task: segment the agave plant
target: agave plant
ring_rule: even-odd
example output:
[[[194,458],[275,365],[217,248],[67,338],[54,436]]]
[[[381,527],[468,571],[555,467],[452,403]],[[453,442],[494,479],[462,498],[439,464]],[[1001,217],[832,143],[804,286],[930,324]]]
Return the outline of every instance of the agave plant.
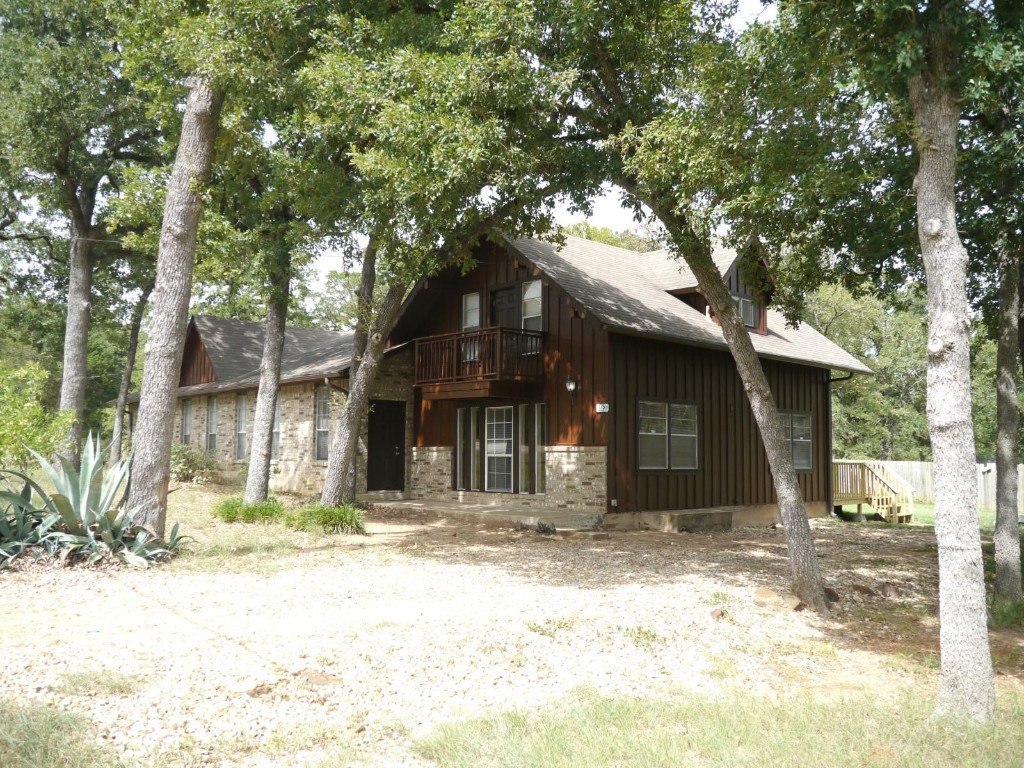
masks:
[[[81,469],[77,470],[67,459],[59,456],[57,467],[36,452],[32,453],[55,488],[51,494],[23,473],[7,470],[6,474],[15,475],[25,481],[26,487],[20,497],[23,501],[34,492],[49,523],[46,533],[66,549],[67,557],[82,557],[92,563],[108,556],[115,556],[134,566],[142,567],[173,552],[182,540],[176,524],[166,545],[162,544],[152,532],[133,522],[135,510],[125,506],[126,491],[117,501],[118,490],[127,482],[130,471],[130,456],[116,462],[105,471],[104,467],[107,451],[103,449],[91,432],[87,437],[81,454]]]
[[[8,491],[0,491],[0,565],[4,565],[15,557],[27,551],[34,551],[41,547],[51,555],[57,544],[54,538],[53,525],[59,521],[59,515],[36,509],[32,503],[32,486],[27,482],[19,494]]]

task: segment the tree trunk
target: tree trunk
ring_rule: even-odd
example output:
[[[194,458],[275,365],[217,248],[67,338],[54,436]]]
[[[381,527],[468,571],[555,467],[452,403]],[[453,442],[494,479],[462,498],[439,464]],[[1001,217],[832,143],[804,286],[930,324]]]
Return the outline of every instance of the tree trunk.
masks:
[[[148,339],[138,418],[134,434],[135,451],[129,505],[136,510],[136,521],[149,527],[161,539],[164,534],[176,396],[185,339],[199,221],[202,213],[202,188],[210,174],[224,93],[213,89],[202,79],[189,80],[189,92],[183,117],[181,136],[167,192],[157,260],[157,273],[152,315],[152,330]]]
[[[109,459],[111,464],[115,464],[121,459],[123,436],[123,429],[126,404],[137,354],[138,343],[142,321],[147,303],[154,286],[154,280],[149,280],[143,289],[132,315],[128,348],[116,405],[113,432],[111,439]]]
[[[75,417],[63,442],[61,454],[70,460],[77,469],[79,464],[87,378],[88,340],[91,305],[91,295],[93,271],[92,243],[89,237],[88,222],[73,214],[70,218],[71,226],[71,240],[69,270],[69,282],[64,342],[63,365],[59,405],[60,411],[71,411]]]
[[[1018,491],[1019,423],[1020,417],[1017,390],[1017,368],[1020,349],[1018,330],[1020,268],[1019,260],[1010,245],[1011,233],[1004,232],[999,249],[999,311],[996,376],[997,405],[996,470],[996,520],[994,537],[996,573],[992,606],[1018,603],[1024,600],[1021,577],[1020,538],[1017,497]]]
[[[735,363],[765,447],[786,538],[792,592],[819,614],[828,615],[829,611],[815,548],[795,469],[774,398],[749,334],[742,322],[726,286],[711,257],[710,246],[695,234],[687,222],[667,208],[647,199],[647,203],[665,226],[683,258],[697,279],[700,291],[715,314]],[[617,180],[625,189],[636,190],[636,185],[626,180]]]
[[[372,319],[373,299],[376,282],[376,261],[378,248],[376,239],[371,237],[363,256],[360,285],[357,294],[357,312],[352,361],[350,367],[350,382],[354,382],[367,347],[369,330]],[[351,460],[347,467],[343,467],[345,482],[341,497],[348,500],[354,499],[356,494],[357,472],[356,451],[351,451]],[[355,443],[358,447],[362,418],[356,425]]]
[[[252,441],[244,500],[247,504],[266,501],[268,497],[274,423],[280,383],[280,374],[289,299],[289,290],[291,275],[291,254],[290,247],[283,233],[279,233],[270,273],[270,293],[265,324],[265,335],[260,372],[260,379],[255,409]]]
[[[393,284],[388,290],[372,323],[364,357],[357,368],[357,373],[351,377],[347,403],[338,420],[338,431],[332,447],[320,502],[331,507],[354,501],[354,493],[346,497],[344,490],[347,467],[354,466],[360,425],[368,410],[370,395],[383,357],[386,341],[392,330],[405,293],[405,285]]]
[[[928,333],[927,412],[935,472],[936,532],[939,559],[940,677],[939,713],[986,722],[992,720],[994,709],[994,680],[987,633],[987,615],[977,511],[977,491],[971,407],[968,304],[966,293],[967,254],[956,229],[955,206],[957,135],[960,107],[949,76],[954,60],[949,40],[937,34],[930,42],[928,71],[909,80],[910,102],[918,133],[919,169],[914,183],[917,200],[918,229],[927,282]]]

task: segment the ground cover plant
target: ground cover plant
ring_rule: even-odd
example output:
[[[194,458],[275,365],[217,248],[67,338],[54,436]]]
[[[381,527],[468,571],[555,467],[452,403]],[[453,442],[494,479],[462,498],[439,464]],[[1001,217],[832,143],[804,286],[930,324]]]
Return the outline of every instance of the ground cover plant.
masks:
[[[288,508],[280,501],[272,497],[266,501],[246,503],[241,496],[233,495],[216,501],[212,507],[212,515],[225,522],[262,523],[280,523],[295,531],[316,532],[331,534],[366,534],[364,512],[354,504],[344,504],[334,507],[315,502]]]

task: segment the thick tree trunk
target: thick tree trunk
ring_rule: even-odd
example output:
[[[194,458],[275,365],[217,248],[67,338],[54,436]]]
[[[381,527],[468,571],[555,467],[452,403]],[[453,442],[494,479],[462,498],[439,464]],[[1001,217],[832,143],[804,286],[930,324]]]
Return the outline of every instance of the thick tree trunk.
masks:
[[[385,349],[385,343],[393,328],[405,293],[405,286],[400,283],[390,286],[371,325],[365,353],[356,373],[350,380],[350,388],[346,405],[339,417],[337,433],[332,447],[320,502],[329,506],[337,506],[342,503],[354,501],[354,493],[348,496],[344,494],[345,478],[348,467],[355,464],[358,439],[360,425],[368,410],[370,394],[378,373]]]
[[[181,136],[167,192],[159,246],[150,335],[148,339],[138,418],[134,434],[133,472],[129,503],[136,511],[136,521],[149,527],[161,538],[164,534],[176,395],[185,338],[199,221],[202,213],[202,187],[210,174],[224,93],[213,89],[203,80],[191,80],[183,119]]]
[[[69,283],[64,341],[63,367],[60,393],[59,410],[72,412],[75,418],[63,442],[61,453],[78,468],[79,462],[87,378],[88,341],[91,306],[91,295],[93,272],[92,246],[88,224],[78,216],[71,215],[71,243],[69,267]]]
[[[357,294],[357,312],[352,361],[350,368],[350,382],[354,382],[367,347],[370,326],[372,319],[373,298],[376,282],[376,274],[377,242],[375,238],[371,238],[363,255],[360,284]],[[350,501],[356,497],[357,472],[356,449],[351,454],[351,460],[347,467],[343,467],[345,481],[341,497]],[[358,448],[360,435],[359,431],[362,419],[356,425],[355,443]]]
[[[910,101],[918,132],[919,168],[915,182],[919,236],[927,281],[928,334],[927,412],[935,471],[936,523],[939,562],[940,676],[939,714],[990,722],[994,711],[994,680],[987,631],[987,615],[977,511],[976,477],[971,406],[968,303],[966,293],[967,254],[956,229],[955,206],[957,135],[960,108],[949,79],[953,57],[949,41],[938,37],[931,39],[929,71],[910,80]]]
[[[1020,416],[1017,389],[1017,368],[1020,349],[1018,330],[1020,272],[1019,258],[1010,246],[1010,233],[1005,233],[1001,239],[999,255],[999,313],[996,374],[997,406],[996,469],[996,519],[994,539],[996,572],[993,605],[1018,603],[1024,600],[1022,589],[1020,553],[1020,533],[1017,498],[1018,490],[1019,424]]]
[[[155,283],[151,279],[143,288],[140,297],[135,306],[131,320],[130,333],[125,363],[115,409],[115,416],[110,447],[109,460],[112,465],[121,460],[123,437],[123,429],[127,398],[129,393],[132,376],[136,360],[138,343],[142,321],[147,303]]]
[[[270,273],[270,293],[265,324],[265,335],[260,372],[260,379],[255,409],[252,440],[244,500],[246,504],[267,501],[269,491],[269,477],[272,454],[273,429],[279,390],[281,365],[289,298],[289,287],[291,276],[291,257],[290,248],[285,238],[280,236]]]
[[[793,461],[772,392],[748,332],[742,322],[726,286],[711,257],[709,245],[696,235],[687,223],[669,209],[650,200],[645,200],[666,227],[680,253],[698,281],[699,289],[718,319],[726,342],[733,357],[765,447],[787,543],[792,592],[816,612],[827,615],[829,611],[818,561]],[[636,190],[636,185],[621,179],[620,186]]]

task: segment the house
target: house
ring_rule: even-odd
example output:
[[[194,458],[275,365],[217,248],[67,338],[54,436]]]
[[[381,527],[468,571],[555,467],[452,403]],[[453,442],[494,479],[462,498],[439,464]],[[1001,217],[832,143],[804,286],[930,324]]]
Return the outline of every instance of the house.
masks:
[[[507,240],[478,248],[475,268],[465,274],[453,269],[421,282],[407,300],[389,342],[360,451],[359,486],[361,494],[492,505],[529,510],[573,511],[604,518],[606,525],[682,530],[696,523],[723,527],[771,523],[778,514],[766,453],[722,333],[688,269],[664,251],[640,253],[568,236],[563,246],[533,239]],[[743,282],[735,252],[720,248],[714,257],[746,323],[783,417],[808,513],[826,515],[831,495],[831,370],[871,373],[862,363],[809,327],[788,328],[782,315],[766,306],[766,295]],[[243,462],[257,379],[262,332],[258,325],[196,317],[190,327],[182,375],[176,440],[193,441],[206,430],[221,462]],[[290,328],[282,377],[279,440],[272,485],[289,490],[315,491],[319,485],[333,428],[331,416],[344,403],[351,337]]]

